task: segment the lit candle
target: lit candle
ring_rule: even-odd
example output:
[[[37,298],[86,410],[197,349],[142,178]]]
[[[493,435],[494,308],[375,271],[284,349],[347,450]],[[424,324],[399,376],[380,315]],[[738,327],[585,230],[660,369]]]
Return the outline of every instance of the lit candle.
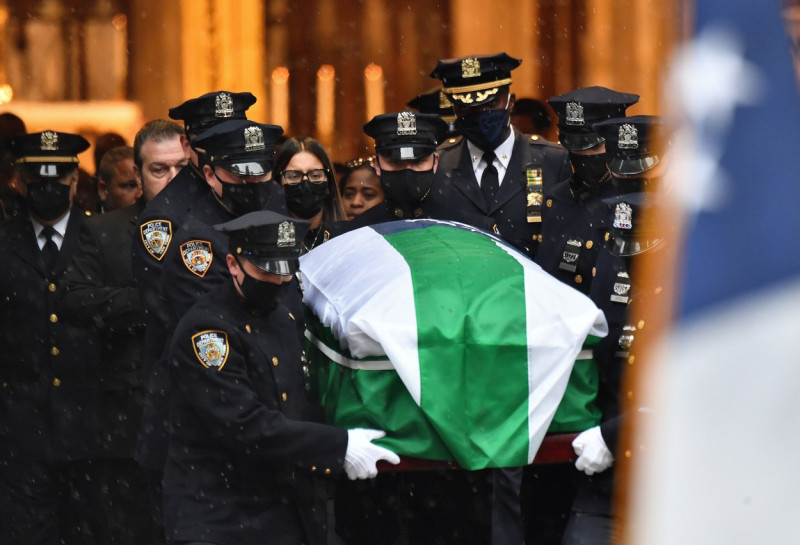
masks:
[[[271,86],[270,123],[278,125],[284,128],[284,132],[289,133],[289,86],[288,82],[290,74],[288,68],[280,66],[274,69],[271,75]]]
[[[329,65],[321,65],[317,72],[317,87],[316,91],[317,113],[316,117],[318,138],[324,145],[329,146],[331,143],[334,130],[335,118],[335,70],[333,66]]]
[[[375,116],[385,112],[384,91],[384,80],[382,68],[378,65],[371,63],[364,70],[364,81],[366,101],[366,120],[370,120]]]

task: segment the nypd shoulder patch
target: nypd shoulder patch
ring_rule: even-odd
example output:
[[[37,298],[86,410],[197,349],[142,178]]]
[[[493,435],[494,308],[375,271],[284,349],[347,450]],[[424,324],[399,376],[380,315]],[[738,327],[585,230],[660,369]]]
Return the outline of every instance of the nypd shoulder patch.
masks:
[[[204,277],[210,266],[213,260],[212,244],[208,241],[202,240],[190,240],[180,245],[182,260],[186,267],[194,274],[200,277]]]
[[[206,330],[198,333],[192,336],[192,341],[195,354],[202,365],[207,368],[216,368],[218,371],[222,369],[226,362],[229,351],[228,339],[226,331],[216,330]]]
[[[164,256],[172,239],[172,228],[170,220],[157,219],[143,223],[140,227],[141,238],[147,253],[157,260],[161,260]]]

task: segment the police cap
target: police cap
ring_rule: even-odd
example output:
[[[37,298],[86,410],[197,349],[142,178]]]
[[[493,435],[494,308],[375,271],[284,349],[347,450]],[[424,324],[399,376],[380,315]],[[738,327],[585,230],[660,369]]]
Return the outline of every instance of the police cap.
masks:
[[[88,149],[90,145],[88,141],[80,135],[53,131],[47,131],[15,136],[10,143],[10,149],[18,166],[32,176],[58,179],[74,171],[79,163],[78,154]]]
[[[583,151],[599,145],[603,140],[591,127],[596,123],[613,118],[624,117],[627,108],[640,100],[638,95],[618,92],[601,86],[594,86],[574,90],[551,98],[547,101],[553,108],[558,116],[559,139],[562,145],[570,151]]]
[[[169,109],[169,118],[176,120],[183,120],[185,129],[187,133],[197,134],[221,122],[231,119],[246,119],[246,110],[257,101],[255,96],[248,92],[233,93],[226,91],[219,91],[205,94],[199,97],[190,99],[178,106]]]
[[[511,71],[515,69],[521,64],[522,60],[511,57],[504,52],[492,55],[474,56],[451,59],[440,60],[430,76],[439,79],[443,82],[443,91],[454,105],[475,106],[489,102],[494,99],[502,87],[511,85]]]
[[[241,176],[261,176],[270,172],[274,163],[274,152],[275,144],[283,133],[282,126],[263,124],[247,120],[230,120],[217,125],[205,131],[193,139],[193,144],[205,151],[207,159],[210,165],[219,167]]]
[[[263,210],[248,213],[228,222],[215,225],[215,230],[229,235],[229,247],[234,255],[246,259],[265,272],[281,275],[290,275],[298,270],[301,244],[310,226],[310,222],[285,216],[272,211]]]
[[[608,166],[612,173],[622,176],[633,176],[641,174],[655,167],[661,160],[668,133],[666,124],[658,116],[636,116],[611,119],[594,124],[593,128],[606,143],[606,154]]]
[[[364,125],[364,132],[375,140],[375,149],[377,153],[398,161],[421,159],[435,152],[438,145],[444,138],[449,126],[436,114],[415,113],[410,111],[397,112],[378,115]]]
[[[444,120],[448,122],[455,119],[452,102],[449,101],[441,86],[427,92],[419,94],[407,103],[407,106],[415,109],[422,113],[439,115]]]

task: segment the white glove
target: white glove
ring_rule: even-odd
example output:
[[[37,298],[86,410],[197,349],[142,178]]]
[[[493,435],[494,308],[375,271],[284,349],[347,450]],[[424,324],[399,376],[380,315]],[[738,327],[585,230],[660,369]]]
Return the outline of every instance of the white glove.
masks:
[[[381,438],[385,436],[385,432],[380,430],[356,428],[348,430],[348,441],[345,454],[344,469],[349,479],[354,480],[359,479],[376,478],[378,471],[376,466],[377,460],[384,460],[395,465],[400,462],[399,455],[383,447],[373,444],[372,440]]]
[[[599,425],[580,433],[573,441],[572,444],[574,451],[578,456],[574,466],[579,470],[583,471],[588,475],[601,472],[605,470],[613,464],[614,458],[607,446],[602,436]]]

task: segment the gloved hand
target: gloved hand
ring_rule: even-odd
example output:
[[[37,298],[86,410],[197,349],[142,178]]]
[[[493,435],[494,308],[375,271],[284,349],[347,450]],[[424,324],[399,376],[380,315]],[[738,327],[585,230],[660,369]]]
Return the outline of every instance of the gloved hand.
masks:
[[[396,465],[401,461],[396,453],[372,443],[372,440],[381,438],[385,436],[385,432],[380,430],[355,428],[348,430],[348,441],[345,454],[344,469],[350,480],[373,478],[377,476],[378,471],[376,465],[377,460],[383,460]]]
[[[599,425],[580,433],[573,441],[572,444],[574,451],[578,456],[574,466],[579,470],[583,471],[588,475],[601,472],[605,470],[613,464],[614,458],[607,446],[602,436]]]

